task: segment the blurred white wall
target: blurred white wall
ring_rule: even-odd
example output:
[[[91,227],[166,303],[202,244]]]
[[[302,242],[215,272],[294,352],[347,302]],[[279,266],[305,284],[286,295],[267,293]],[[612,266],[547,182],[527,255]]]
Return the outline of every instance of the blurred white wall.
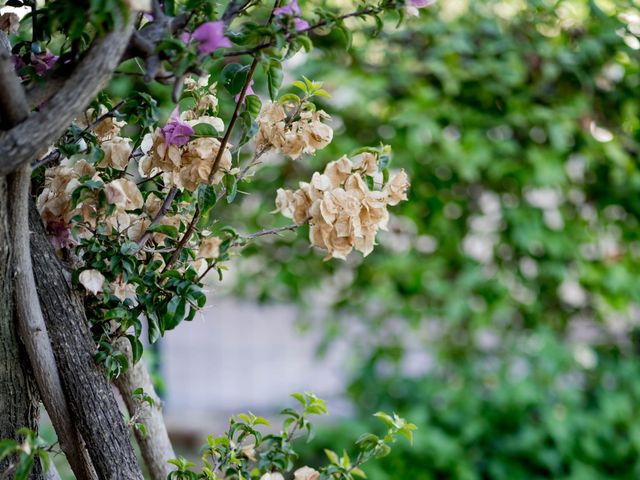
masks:
[[[169,418],[200,417],[219,414],[224,415],[250,410],[256,412],[272,412],[289,403],[289,394],[300,391],[311,391],[328,400],[341,397],[344,389],[347,352],[345,345],[333,347],[327,357],[319,359],[315,353],[320,337],[312,332],[299,333],[295,323],[296,309],[288,306],[264,306],[232,300],[213,298],[192,322],[184,322],[161,342],[162,371],[167,389],[165,409]]]

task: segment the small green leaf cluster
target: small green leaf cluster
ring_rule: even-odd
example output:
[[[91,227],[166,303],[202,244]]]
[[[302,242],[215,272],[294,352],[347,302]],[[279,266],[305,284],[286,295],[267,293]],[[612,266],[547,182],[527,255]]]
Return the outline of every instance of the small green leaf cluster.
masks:
[[[177,469],[168,476],[169,480],[213,480],[217,479],[242,480],[271,478],[294,469],[299,456],[293,444],[297,434],[303,431],[308,443],[313,439],[313,427],[310,417],[327,414],[326,402],[311,393],[296,393],[291,396],[299,403],[298,408],[286,408],[280,412],[284,417],[280,432],[264,434],[258,428],[271,426],[266,419],[252,414],[241,414],[231,418],[229,429],[224,435],[217,437],[210,436],[206,444],[203,448],[202,465],[199,467],[183,458],[174,459],[170,461]],[[360,466],[369,460],[383,457],[388,454],[398,435],[402,435],[411,441],[415,426],[396,415],[390,415],[380,412],[376,414],[388,427],[387,433],[381,438],[371,433],[364,434],[356,441],[357,456],[352,463],[346,451],[339,457],[334,451],[326,450],[330,464],[315,471],[321,480],[352,480],[356,477],[366,478]]]
[[[6,475],[12,475],[13,480],[27,480],[33,470],[35,461],[42,461],[45,471],[49,469],[49,454],[48,447],[44,440],[31,430],[27,428],[21,428],[16,433],[16,437],[20,440],[10,439],[6,439],[0,440],[0,462],[9,458],[9,464],[6,469],[2,472],[4,479]]]

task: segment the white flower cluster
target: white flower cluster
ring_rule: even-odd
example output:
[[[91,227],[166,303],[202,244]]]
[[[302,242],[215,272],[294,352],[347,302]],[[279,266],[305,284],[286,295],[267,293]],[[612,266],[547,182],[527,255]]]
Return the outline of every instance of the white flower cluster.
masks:
[[[329,163],[322,174],[315,172],[310,183],[301,182],[297,191],[277,189],[276,209],[299,225],[308,221],[310,225],[310,242],[315,246],[328,251],[328,257],[344,259],[354,248],[367,256],[373,249],[378,229],[386,230],[389,216],[387,208],[407,199],[408,178],[404,170],[400,170],[385,183],[379,183],[381,189],[370,189],[364,177],[381,180],[382,175],[378,170],[376,154],[367,152],[362,154],[353,162],[345,156],[338,160]]]
[[[144,177],[150,177],[161,173],[165,184],[193,191],[201,184],[208,183],[208,179],[220,146],[220,142],[217,138],[207,137],[196,138],[181,146],[171,144],[167,145],[160,129],[156,129],[153,133],[145,135],[141,147],[144,154],[139,163],[139,172]],[[220,160],[218,169],[213,178],[213,184],[218,184],[222,179],[225,173],[231,170],[232,158],[228,143]]]
[[[295,160],[304,153],[311,154],[327,146],[333,138],[333,129],[321,121],[331,117],[322,110],[316,111],[308,110],[303,107],[296,109],[288,116],[284,105],[272,102],[264,106],[257,119],[259,129],[256,139],[256,151],[263,151],[273,148]]]
[[[131,216],[128,211],[140,209],[143,205],[143,198],[136,184],[130,180],[122,178],[111,181],[104,186],[107,202],[116,207],[110,215],[99,211],[97,197],[93,195],[86,196],[73,207],[72,194],[80,185],[80,177],[90,177],[92,181],[103,182],[95,167],[83,159],[73,162],[67,159],[58,166],[46,169],[44,187],[37,199],[37,208],[49,230],[61,233],[68,229],[74,217],[80,217],[79,221],[73,222],[79,227],[77,234],[79,238],[91,237],[99,221],[111,226],[120,232],[128,230],[138,219],[137,215]],[[129,231],[130,238],[135,229]]]
[[[305,466],[298,469],[294,472],[294,480],[318,480],[320,477],[320,472],[308,466]],[[272,472],[270,473],[265,473],[259,480],[284,480],[284,476],[278,472]]]

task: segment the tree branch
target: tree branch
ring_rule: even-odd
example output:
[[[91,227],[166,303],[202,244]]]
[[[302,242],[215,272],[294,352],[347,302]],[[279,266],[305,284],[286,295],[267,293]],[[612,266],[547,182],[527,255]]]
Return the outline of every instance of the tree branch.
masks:
[[[41,396],[72,468],[77,477],[83,479],[93,478],[89,463],[82,453],[80,439],[71,419],[48,333],[39,303],[34,301],[37,295],[31,261],[29,243],[28,208],[31,173],[30,165],[25,164],[8,177],[10,202],[9,211],[9,219],[11,242],[13,249],[14,295],[17,313],[18,331],[27,352]],[[9,52],[2,46],[0,50],[0,112],[3,128],[10,128],[21,123],[28,117],[29,111],[25,93],[14,70]]]
[[[39,298],[47,328],[53,342],[54,352],[70,406],[73,420],[84,439],[99,479],[142,480],[142,475],[129,438],[129,434],[111,387],[101,367],[97,365],[94,358],[96,347],[90,331],[83,303],[78,292],[71,283],[71,276],[57,256],[32,201],[29,213],[29,226],[32,231],[31,240],[32,258]]]
[[[102,38],[97,39],[59,91],[53,95],[43,108],[0,136],[0,175],[6,175],[16,170],[22,165],[39,156],[38,153],[59,138],[76,115],[85,109],[88,104],[110,78],[127,46],[133,29],[134,15],[130,15],[130,19],[124,27],[109,33]]]
[[[18,330],[29,357],[42,399],[53,423],[61,445],[77,478],[84,479],[94,478],[80,448],[81,443],[77,432],[71,420],[71,415],[68,408],[51,343],[39,302],[33,300],[38,298],[32,267],[29,246],[28,209],[31,168],[27,165],[22,167],[10,177],[12,246],[14,246],[14,293],[18,315]]]
[[[133,365],[131,346],[127,338],[119,338],[114,346],[125,355],[129,363],[129,369],[118,377],[114,382],[121,394],[131,417],[136,416],[136,422],[144,424],[147,434],[142,434],[139,430],[135,430],[136,439],[146,466],[153,480],[165,480],[174,468],[167,461],[176,457],[168,435],[162,412],[162,403],[156,392],[145,364],[142,360]],[[145,394],[149,395],[153,400],[153,405],[135,400],[133,396],[137,388],[142,388]]]
[[[357,17],[363,17],[369,15],[375,15],[385,10],[383,7],[369,7],[362,10],[359,10],[338,16],[334,19],[327,19],[319,21],[319,22],[304,29],[299,30],[294,33],[289,33],[284,37],[288,42],[295,37],[305,33],[308,33],[328,25],[333,22],[340,21],[348,18]],[[225,57],[231,57],[245,55],[253,55],[265,49],[272,47],[276,44],[275,39],[269,41],[258,45],[252,48],[227,52],[222,55]]]
[[[173,200],[177,192],[177,187],[174,186],[170,189],[165,198],[161,207],[145,232],[137,242],[138,247],[142,248],[146,243],[150,237],[152,232],[149,230],[159,224],[162,219],[165,215]]]

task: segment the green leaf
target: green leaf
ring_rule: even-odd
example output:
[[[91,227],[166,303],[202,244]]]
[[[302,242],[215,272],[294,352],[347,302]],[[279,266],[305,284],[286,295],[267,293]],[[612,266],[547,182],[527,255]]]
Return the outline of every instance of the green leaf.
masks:
[[[305,35],[304,35],[297,38],[296,41],[305,49],[306,53],[310,53],[313,48],[313,43],[309,37]]]
[[[220,136],[220,132],[217,131],[211,124],[207,123],[199,123],[193,126],[194,134],[200,137],[216,137]]]
[[[177,228],[175,226],[158,224],[148,228],[148,231],[156,233],[160,233],[166,235],[171,238],[177,238],[179,233]]]
[[[202,213],[202,214],[206,214],[216,204],[217,200],[217,196],[213,186],[203,184],[198,187],[198,205]]]
[[[224,180],[226,191],[226,199],[228,204],[232,203],[235,198],[237,194],[237,180],[235,176],[231,175],[225,175]]]
[[[268,65],[267,74],[268,91],[269,91],[270,98],[273,102],[277,97],[278,91],[282,83],[283,79],[283,74],[282,67],[279,61],[274,59],[271,59]]]
[[[249,95],[245,97],[245,109],[249,114],[252,119],[255,119],[259,114],[261,110],[262,104],[260,98],[256,95]]]
[[[309,92],[308,91],[307,86],[304,82],[297,80],[292,82],[292,85],[303,91],[305,93]]]
[[[126,335],[131,345],[132,351],[132,363],[134,364],[138,362],[142,356],[144,348],[140,340],[136,336],[130,335]]]
[[[324,449],[324,451],[327,457],[332,464],[338,465],[340,461],[338,455],[333,451],[328,449]]]
[[[279,97],[278,102],[278,103],[282,104],[287,103],[292,103],[299,104],[300,102],[300,97],[297,95],[292,93],[288,93],[283,95]]]
[[[223,86],[231,95],[236,95],[240,93],[246,81],[249,67],[234,63],[225,66],[220,75]]]
[[[0,460],[13,453],[18,446],[18,442],[14,440],[10,439],[0,440]]]

